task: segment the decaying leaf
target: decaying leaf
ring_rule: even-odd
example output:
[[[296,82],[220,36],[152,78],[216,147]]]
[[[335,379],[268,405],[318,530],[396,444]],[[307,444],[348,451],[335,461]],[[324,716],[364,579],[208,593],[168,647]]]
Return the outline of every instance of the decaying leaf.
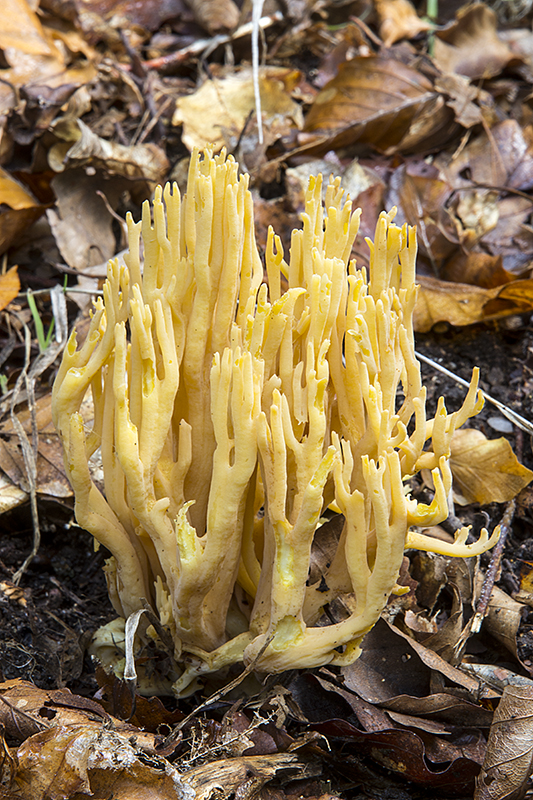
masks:
[[[449,282],[457,282],[490,289],[502,286],[515,280],[515,276],[511,273],[504,269],[501,256],[476,251],[465,252],[461,250],[456,253],[446,264],[442,272],[442,278]]]
[[[255,109],[255,102],[251,68],[246,68],[206,81],[195,93],[178,99],[172,121],[173,125],[183,125],[182,140],[191,151],[194,147],[203,148],[209,143],[217,151],[226,145],[233,149],[243,130],[249,116]],[[291,97],[291,92],[301,75],[298,71],[277,67],[263,67],[259,72],[262,118],[267,132],[272,128],[279,131],[302,127],[303,123],[301,108]]]
[[[21,505],[28,499],[28,494],[17,486],[14,483],[5,473],[0,472],[0,515]]]
[[[194,789],[196,800],[213,800],[218,797],[222,800],[232,796],[238,797],[246,789],[255,795],[263,785],[273,778],[287,772],[294,777],[302,777],[306,772],[309,762],[304,761],[295,754],[284,753],[269,755],[244,757],[220,760],[189,770],[186,774],[187,783]]]
[[[533,472],[519,463],[508,441],[503,437],[491,440],[487,439],[481,431],[466,428],[456,431],[452,439],[450,464],[454,480],[454,486],[469,503],[477,502],[483,504],[493,502],[507,502],[517,495],[533,478]]]
[[[533,689],[529,687],[515,686],[507,686],[504,691],[502,698],[494,716],[482,770],[478,778],[474,800],[521,800],[526,794],[528,780],[533,763]]]
[[[88,723],[78,725],[58,726],[33,735],[20,746],[17,752],[18,767],[15,782],[21,796],[24,800],[40,800],[90,796],[102,799],[112,797],[118,800],[194,800],[194,793],[192,789],[169,762],[153,753],[148,755],[137,743],[137,736],[131,733],[104,729],[101,723]]]

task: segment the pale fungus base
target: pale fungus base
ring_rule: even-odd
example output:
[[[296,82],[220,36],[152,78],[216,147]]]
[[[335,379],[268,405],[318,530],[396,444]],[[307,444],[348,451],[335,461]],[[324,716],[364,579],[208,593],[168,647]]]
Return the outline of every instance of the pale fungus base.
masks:
[[[145,692],[173,691],[177,696],[192,689],[198,676],[241,661],[264,672],[353,662],[364,634],[376,623],[396,584],[405,548],[413,547],[456,556],[478,555],[495,543],[498,533],[467,546],[465,529],[452,546],[410,531],[411,526],[431,526],[447,518],[451,476],[448,462],[452,433],[482,407],[476,373],[461,410],[448,415],[441,397],[435,419],[426,420],[425,393],[414,351],[412,321],[415,298],[415,230],[393,224],[394,211],[380,216],[371,250],[370,278],[349,259],[360,219],[337,179],[328,185],[323,205],[321,176],[309,182],[302,230],[293,231],[289,264],[285,261],[279,240],[270,230],[266,255],[267,284],[255,242],[252,201],[247,180],[231,157],[192,154],[187,195],[182,200],[176,185],[157,189],[152,207],[145,203],[140,224],[128,219],[129,247],[125,269],[110,261],[103,301],[97,300],[87,340],[78,350],[75,335],[69,341],[53,390],[53,418],[63,441],[67,473],[75,493],[77,522],[113,553],[105,568],[111,600],[121,619],[98,632],[93,648],[103,662],[117,667],[124,650],[124,621],[149,604],[162,625],[144,627],[137,637],[171,637],[175,668],[165,680],[142,686]],[[313,538],[324,510],[333,502],[346,518],[335,556],[320,583],[307,585]],[[436,496],[428,507],[410,498],[405,479],[424,467],[432,470]],[[349,617],[330,625],[324,622],[323,608],[330,600],[349,595]],[[87,460],[100,449],[105,489],[102,495],[92,480]],[[87,431],[79,412],[89,390],[94,400],[94,425]],[[141,270],[141,236],[145,263]],[[404,399],[397,409],[399,387]]]

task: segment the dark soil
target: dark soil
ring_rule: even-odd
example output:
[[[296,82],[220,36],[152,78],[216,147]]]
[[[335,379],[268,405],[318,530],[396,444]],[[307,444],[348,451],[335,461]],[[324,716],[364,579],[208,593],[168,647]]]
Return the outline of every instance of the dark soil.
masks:
[[[95,552],[92,537],[75,524],[72,508],[50,500],[42,500],[39,505],[41,544],[39,551],[20,582],[21,592],[10,593],[8,589],[0,594],[0,673],[3,680],[19,678],[31,681],[41,688],[49,689],[67,686],[75,693],[89,695],[97,689],[93,667],[85,651],[94,630],[116,616],[109,601],[102,567],[105,557],[102,550]],[[33,534],[29,504],[1,516],[0,559],[1,580],[10,581],[32,548]]]

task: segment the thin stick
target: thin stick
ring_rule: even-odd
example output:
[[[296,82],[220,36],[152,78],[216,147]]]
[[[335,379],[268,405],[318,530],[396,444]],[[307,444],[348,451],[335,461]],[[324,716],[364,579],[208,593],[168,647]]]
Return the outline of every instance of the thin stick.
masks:
[[[253,25],[251,22],[243,25],[238,28],[231,34],[220,34],[209,39],[198,40],[187,47],[170,54],[142,62],[144,68],[148,70],[152,69],[157,70],[163,69],[183,63],[187,61],[193,56],[197,56],[204,52],[207,48],[213,49],[219,45],[226,44],[240,38],[251,35],[253,30]],[[281,12],[276,12],[271,15],[260,18],[258,25],[260,29],[265,29],[283,20],[283,15]],[[128,65],[121,65],[122,70],[130,66]]]
[[[479,632],[484,618],[487,612],[495,581],[499,573],[503,551],[505,546],[506,540],[512,524],[516,507],[516,500],[514,497],[507,505],[500,526],[500,537],[492,552],[491,561],[487,570],[474,617],[470,629],[471,633],[475,633]]]
[[[515,426],[523,430],[528,434],[533,435],[533,423],[523,417],[516,412],[487,393],[480,389],[483,396],[487,401],[497,407],[505,417],[511,421]],[[457,383],[467,388],[470,386],[469,382],[461,378],[457,375],[421,353],[417,352],[415,354],[418,359],[424,363],[431,366],[435,369],[453,380]]]

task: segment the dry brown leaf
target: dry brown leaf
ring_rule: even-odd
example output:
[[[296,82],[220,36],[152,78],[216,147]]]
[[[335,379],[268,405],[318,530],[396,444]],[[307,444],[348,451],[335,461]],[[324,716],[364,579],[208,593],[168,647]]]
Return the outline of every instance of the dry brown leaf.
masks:
[[[533,762],[533,688],[524,686],[507,686],[504,690],[502,698],[495,712],[490,732],[485,759],[478,779],[474,800],[518,800],[525,796]]]
[[[491,290],[465,284],[443,281],[427,276],[418,276],[417,281],[420,287],[414,314],[414,329],[419,332],[427,332],[438,322],[447,322],[455,326],[464,326],[480,322],[484,317],[483,310],[486,303],[496,295],[497,290]]]
[[[456,121],[466,128],[470,128],[481,123],[486,115],[492,120],[492,116],[486,107],[491,105],[491,98],[489,94],[478,87],[472,85],[469,79],[464,76],[453,73],[448,73],[437,76],[434,87],[448,96],[447,105],[453,109]],[[483,102],[482,106],[475,101]]]
[[[0,276],[0,310],[4,309],[18,294],[20,290],[20,282],[17,271],[18,267],[14,266],[4,274]]]
[[[441,95],[435,91],[430,81],[419,72],[395,60],[373,56],[369,57],[358,57],[341,65],[337,76],[326,84],[316,97],[306,118],[302,143],[310,147],[315,141],[323,149],[334,149],[359,142],[371,145],[379,150],[391,152],[401,149],[413,149],[420,141],[428,141],[451,115]]]
[[[492,319],[513,314],[529,313],[533,307],[533,279],[525,279],[523,280],[515,280],[499,288],[496,295],[492,298],[488,299],[484,307],[483,311],[485,319]]]
[[[486,614],[483,622],[484,630],[504,645],[504,647],[516,657],[518,657],[517,646],[517,635],[523,619],[524,605],[511,597],[498,587],[494,585]]]
[[[446,263],[441,276],[447,281],[455,281],[488,289],[499,287],[514,280],[515,276],[502,267],[502,257],[480,252],[470,252],[458,251],[453,258]]]
[[[414,315],[414,329],[419,332],[428,332],[437,322],[446,322],[455,326],[464,326],[516,314],[529,313],[533,308],[533,279],[516,280],[499,287],[487,288],[439,280],[428,276],[418,276],[417,280],[420,288]]]
[[[196,20],[201,25],[212,35],[225,31],[232,30],[238,25],[240,13],[239,8],[232,0],[185,0],[193,12]]]
[[[410,0],[376,0],[375,5],[380,22],[379,34],[386,48],[398,41],[414,37],[420,33],[431,29],[432,25],[427,21],[421,20]]]
[[[173,125],[183,125],[182,140],[191,151],[195,147],[202,148],[211,143],[217,152],[225,145],[233,149],[251,112],[256,111],[251,69],[247,68],[212,80],[206,80],[196,92],[178,99],[172,121]],[[300,72],[279,67],[265,67],[259,70],[262,117],[266,132],[275,123],[282,123],[283,128],[301,128],[303,123],[301,108],[292,98],[290,94],[300,77]]]
[[[35,411],[37,429],[39,436],[37,459],[37,491],[43,494],[63,498],[72,496],[72,490],[65,474],[61,444],[52,422],[50,404],[52,395],[46,394],[37,401]],[[8,417],[0,426],[0,472],[4,472],[13,484],[23,491],[29,491],[26,469],[20,446],[19,438],[14,429],[12,420]],[[32,426],[30,411],[26,408],[18,412],[18,418],[27,434],[31,436]]]
[[[82,168],[69,170],[54,177],[51,184],[57,199],[56,207],[47,211],[48,220],[58,247],[65,262],[69,267],[82,271],[94,266],[102,264],[107,265],[107,261],[115,255],[116,241],[112,226],[113,218],[101,196],[97,193],[104,188],[106,200],[112,208],[116,208],[118,198],[127,185],[125,180],[117,177],[106,180],[104,186],[100,175],[88,176]],[[79,208],[83,208],[83,215],[79,213]]]
[[[6,112],[18,103],[17,96],[12,87],[24,86],[25,90],[38,85],[43,91],[48,87],[58,87],[70,82],[73,88],[92,79],[96,70],[91,62],[80,64],[80,69],[67,67],[65,48],[56,46],[54,39],[59,37],[55,32],[42,24],[35,10],[36,6],[26,0],[2,0],[2,23],[0,27],[0,49],[9,68],[2,70],[2,82],[0,86],[0,110]]]
[[[93,41],[100,39],[105,40],[111,44],[118,41],[120,37],[120,31],[126,30],[135,36],[142,35],[140,28],[152,32],[158,30],[166,21],[184,16],[187,12],[183,0],[130,0],[60,0],[61,4],[74,7],[77,13],[77,22],[88,38]]]
[[[394,177],[394,190],[389,193],[389,202],[400,207],[403,220],[417,226],[417,235],[420,252],[429,258],[431,262],[438,263],[449,258],[456,248],[456,244],[445,232],[449,226],[447,203],[453,187],[444,179],[441,171],[421,158],[412,157],[396,170]]]
[[[520,589],[514,596],[517,601],[525,604],[533,608],[533,562],[529,561],[523,561],[520,570]]]
[[[529,126],[522,128],[516,120],[507,119],[492,127],[488,133],[484,132],[470,141],[464,149],[451,160],[440,155],[435,162],[446,175],[450,183],[455,186],[465,185],[461,177],[467,169],[473,184],[484,184],[490,187],[509,187],[525,191],[533,187],[533,129]]]
[[[44,209],[25,187],[5,170],[0,167],[0,254],[6,251],[11,245],[16,243],[19,236],[43,213]]]
[[[492,77],[499,74],[512,60],[520,61],[511,50],[509,46],[498,37],[497,30],[498,21],[495,12],[482,2],[472,5],[466,5],[458,11],[455,24],[437,33],[435,40],[434,59],[441,70],[446,73],[454,72],[476,79]]]
[[[69,168],[90,165],[104,170],[109,174],[120,175],[129,179],[142,179],[160,184],[165,178],[169,169],[169,162],[161,148],[152,143],[127,146],[100,138],[84,123],[78,119],[64,117],[57,120],[51,127],[59,141],[51,147],[48,153],[48,161],[51,168],[59,173]]]
[[[454,480],[454,486],[469,504],[475,502],[482,504],[494,502],[507,502],[516,496],[533,478],[533,472],[519,463],[508,441],[503,437],[491,440],[487,439],[483,433],[475,429],[462,429],[455,432],[452,439],[450,465]]]

